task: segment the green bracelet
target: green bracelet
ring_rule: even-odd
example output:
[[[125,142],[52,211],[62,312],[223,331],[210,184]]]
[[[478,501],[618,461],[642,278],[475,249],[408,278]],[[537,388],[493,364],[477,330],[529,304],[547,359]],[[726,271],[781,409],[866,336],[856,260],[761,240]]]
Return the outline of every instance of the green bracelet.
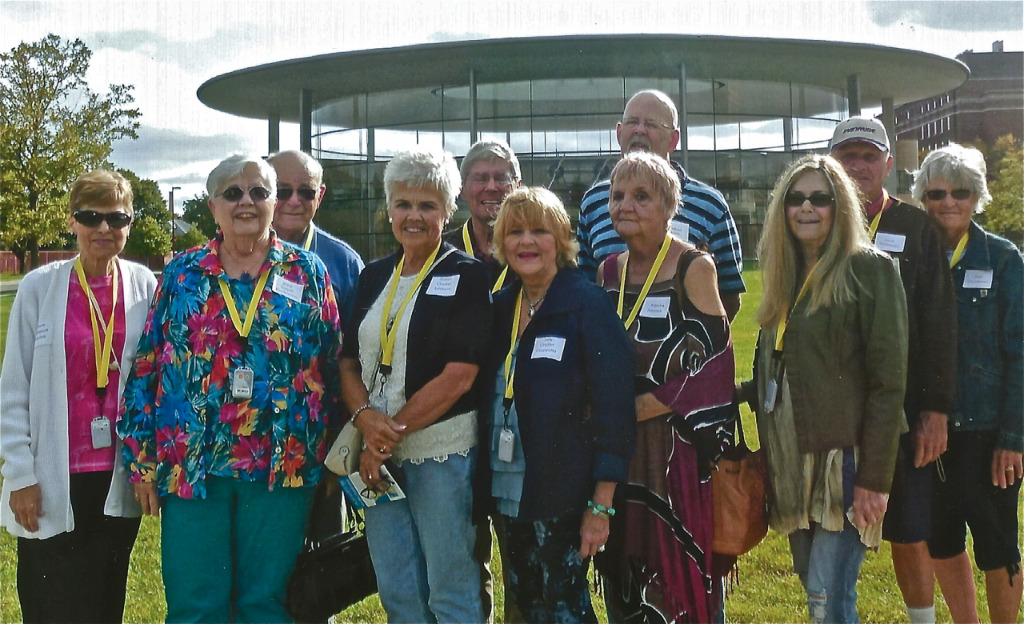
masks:
[[[603,515],[608,518],[615,515],[616,511],[613,507],[607,507],[589,500],[588,503],[588,507],[594,516]]]

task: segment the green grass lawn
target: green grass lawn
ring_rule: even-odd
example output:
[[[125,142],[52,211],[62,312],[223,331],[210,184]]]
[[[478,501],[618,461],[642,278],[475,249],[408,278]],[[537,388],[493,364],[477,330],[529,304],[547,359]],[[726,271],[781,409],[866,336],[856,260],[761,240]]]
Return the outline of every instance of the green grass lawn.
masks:
[[[798,580],[791,572],[791,559],[786,538],[771,531],[767,538],[751,552],[740,559],[738,580],[727,597],[726,610],[728,622],[807,622],[804,594]],[[131,560],[125,617],[125,622],[163,622],[166,612],[160,570],[159,520],[147,517],[144,521]],[[863,622],[908,622],[893,572],[888,545],[884,542],[879,552],[868,552],[858,583],[860,617]],[[761,292],[760,275],[754,270],[743,274],[748,288],[741,310],[732,328],[736,356],[738,380],[749,377],[757,331],[753,318]],[[5,532],[0,532],[0,622],[20,622],[21,616],[15,585],[16,559],[16,540]],[[375,595],[342,613],[337,619],[344,622],[386,622],[385,615]],[[743,407],[743,417],[750,445],[756,449],[758,443],[752,415]],[[988,614],[982,577],[976,574],[980,618],[986,622]],[[0,318],[2,333],[6,334],[8,313],[13,296],[0,296]],[[941,597],[936,598],[938,622],[950,621],[948,611]],[[500,615],[503,598],[499,582],[496,586],[496,613]],[[594,597],[599,619],[604,622],[603,605],[599,597]],[[494,567],[499,569],[500,563],[495,555]]]

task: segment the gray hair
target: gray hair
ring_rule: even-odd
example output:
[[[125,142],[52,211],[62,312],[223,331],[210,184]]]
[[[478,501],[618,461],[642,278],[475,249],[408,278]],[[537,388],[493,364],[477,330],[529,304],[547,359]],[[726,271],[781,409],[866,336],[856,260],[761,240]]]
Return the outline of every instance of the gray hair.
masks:
[[[504,141],[491,139],[484,139],[475,143],[469,150],[462,161],[460,171],[463,181],[467,177],[473,165],[482,160],[492,161],[497,160],[503,161],[513,169],[514,181],[520,181],[522,176],[519,162],[513,150]]]
[[[318,186],[323,183],[323,167],[317,160],[308,154],[299,150],[285,150],[269,155],[266,160],[273,166],[279,160],[290,158],[297,160],[300,164],[304,166]]]
[[[277,177],[275,169],[265,160],[260,156],[236,153],[222,160],[209,174],[206,184],[206,189],[209,196],[213,198],[224,181],[240,176],[247,165],[253,164],[257,166],[261,176],[273,195],[277,185]]]
[[[671,117],[673,129],[679,129],[679,120],[678,111],[675,103],[670,96],[660,90],[650,89],[646,89],[636,93],[628,100],[624,109],[624,114],[627,107],[636,99],[641,96],[652,96],[661,102],[669,110]]]
[[[418,146],[410,150],[398,153],[386,166],[384,174],[384,183],[386,202],[390,205],[392,195],[397,185],[404,185],[412,187],[433,189],[441,194],[445,205],[447,217],[450,218],[456,210],[456,200],[461,190],[461,177],[454,157],[446,151]]]
[[[915,174],[915,180],[911,192],[915,200],[923,202],[925,192],[933,180],[944,180],[955,187],[970,189],[977,199],[975,213],[981,213],[992,198],[987,187],[986,177],[987,169],[983,154],[973,147],[966,147],[952,142],[946,146],[932,151],[924,159],[919,170]]]

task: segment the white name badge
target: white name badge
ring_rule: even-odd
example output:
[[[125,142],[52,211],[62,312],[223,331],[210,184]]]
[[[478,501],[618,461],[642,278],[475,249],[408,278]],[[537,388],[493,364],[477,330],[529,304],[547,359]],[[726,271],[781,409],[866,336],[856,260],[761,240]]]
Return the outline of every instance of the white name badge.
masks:
[[[883,232],[878,232],[875,239],[875,244],[877,248],[883,251],[896,253],[900,253],[904,251],[906,239],[905,235]]]
[[[272,285],[272,291],[296,302],[301,302],[304,286],[300,284],[287,279],[279,275],[275,275]]]
[[[565,338],[554,336],[541,336],[536,339],[531,357],[533,359],[539,359],[544,358],[561,362],[565,344]]]
[[[669,313],[670,305],[670,297],[666,296],[656,296],[654,297],[647,297],[644,302],[639,313],[639,317],[654,318],[667,318]]]
[[[689,224],[673,219],[670,223],[670,230],[673,235],[680,240],[689,242]]]
[[[52,334],[50,326],[46,323],[41,323],[36,327],[35,338],[35,346],[42,346],[52,344]]]
[[[965,271],[963,286],[964,288],[987,289],[992,288],[993,274],[993,270],[969,270]]]
[[[433,277],[426,292],[430,295],[449,297],[456,295],[460,275],[442,275]]]

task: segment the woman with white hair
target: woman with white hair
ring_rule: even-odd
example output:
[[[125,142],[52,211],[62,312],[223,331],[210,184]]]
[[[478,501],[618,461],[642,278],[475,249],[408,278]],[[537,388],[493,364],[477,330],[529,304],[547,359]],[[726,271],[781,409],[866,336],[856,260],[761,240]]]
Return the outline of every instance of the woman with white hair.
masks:
[[[941,459],[945,478],[936,477],[933,502],[932,535],[928,542],[937,578],[955,622],[978,622],[973,575],[966,549],[967,526],[973,537],[975,560],[985,577],[991,622],[1015,622],[1023,598],[1017,516],[1024,447],[1024,258],[1011,242],[983,229],[973,219],[991,199],[986,183],[986,165],[982,154],[977,149],[951,144],[928,154],[917,174],[912,192],[939,225],[949,259],[957,300],[958,332],[958,371],[954,409],[949,415],[948,449]]]
[[[401,250],[369,264],[359,276],[354,314],[341,359],[342,398],[366,444],[360,459],[360,474],[367,485],[382,488],[381,467],[385,459],[403,475],[406,498],[367,508],[365,515],[366,533],[382,603],[390,622],[482,622],[479,569],[473,557],[474,535],[471,518],[473,500],[471,481],[477,446],[477,393],[473,391],[479,368],[486,353],[491,327],[490,278],[484,264],[442,241],[442,232],[455,210],[460,187],[460,173],[450,153],[419,148],[396,155],[385,169],[384,180],[388,217]]]
[[[124,394],[125,411],[117,427],[124,442],[124,461],[144,513],[161,516],[162,567],[169,622],[289,622],[284,606],[286,582],[303,544],[306,518],[315,485],[324,475],[327,427],[337,428],[330,406],[337,397],[339,314],[324,265],[314,254],[282,243],[271,229],[276,183],[275,169],[258,156],[235,155],[224,160],[211,172],[207,184],[210,210],[220,229],[213,241],[175,256],[164,271]]]

